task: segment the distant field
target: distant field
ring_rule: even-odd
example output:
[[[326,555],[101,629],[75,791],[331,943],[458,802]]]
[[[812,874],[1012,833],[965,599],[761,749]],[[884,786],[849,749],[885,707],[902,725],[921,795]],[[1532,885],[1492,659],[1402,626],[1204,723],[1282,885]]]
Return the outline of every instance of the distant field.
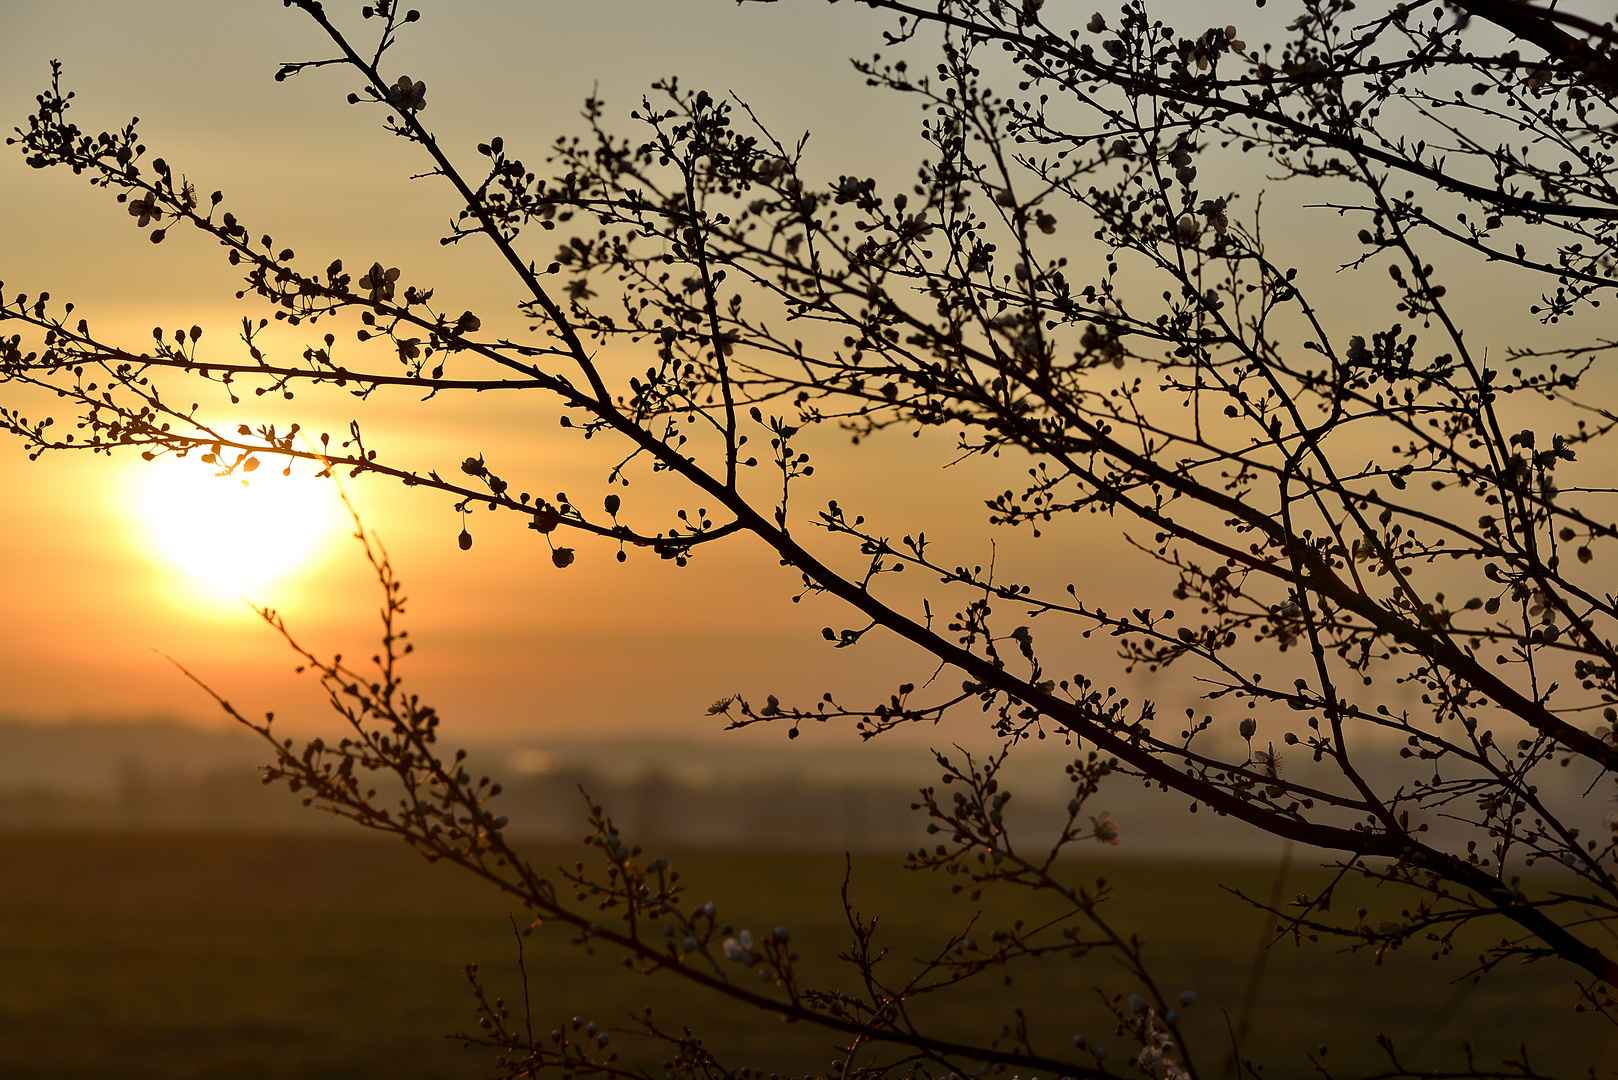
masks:
[[[471,1078],[487,1074],[487,1057],[443,1037],[475,1024],[460,968],[474,959],[507,1000],[520,1000],[506,903],[455,874],[381,842],[316,837],[0,834],[0,1076],[8,1080],[96,1078]],[[1457,1065],[1459,1042],[1470,1036],[1482,1060],[1498,1060],[1526,1039],[1536,1066],[1568,1077],[1618,1064],[1618,1036],[1601,1021],[1574,1014],[1570,971],[1544,965],[1501,972],[1477,987],[1454,983],[1467,957],[1433,963],[1420,953],[1395,955],[1379,970],[1365,957],[1336,956],[1327,947],[1282,945],[1269,952],[1248,1049],[1272,1080],[1313,1075],[1302,1055],[1325,1041],[1335,1076],[1353,1076],[1378,1062],[1372,1037],[1386,1031],[1424,1069]],[[1275,869],[1111,865],[1104,871],[1120,887],[1113,920],[1147,940],[1168,989],[1196,988],[1193,1048],[1205,1077],[1222,1079],[1229,1049],[1224,1010],[1236,1018],[1259,940],[1262,917],[1218,889],[1219,882],[1267,895]],[[685,1020],[732,1060],[786,1073],[824,1073],[835,1051],[825,1036],[692,1000],[670,980],[631,978],[609,957],[592,957],[541,930],[528,942],[536,1030],[578,1013],[611,1026],[649,1003],[664,1020]],[[843,861],[836,856],[709,854],[680,857],[696,903],[711,898],[740,926],[788,924],[806,957],[831,957],[847,936],[836,897]],[[1095,1009],[1095,990],[1134,990],[1110,962],[1035,964],[1006,987],[987,984],[936,1015],[952,1035],[991,1034],[1019,1003],[1027,1007],[1037,1048],[1058,1051],[1078,1032],[1124,1050]],[[936,880],[908,875],[892,860],[855,859],[853,893],[862,911],[884,913],[900,958],[961,923],[973,909]],[[837,985],[836,961],[805,965],[812,980]],[[542,865],[573,861],[584,848],[536,851]],[[1394,916],[1398,903],[1371,898],[1372,918]],[[616,1040],[628,1058],[640,1052],[631,1038]],[[1306,884],[1296,870],[1288,895]]]

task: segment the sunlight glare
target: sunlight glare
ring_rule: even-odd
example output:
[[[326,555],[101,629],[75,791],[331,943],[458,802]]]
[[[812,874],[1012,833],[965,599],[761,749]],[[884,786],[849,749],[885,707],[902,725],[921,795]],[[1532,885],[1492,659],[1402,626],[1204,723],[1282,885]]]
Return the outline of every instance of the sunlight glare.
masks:
[[[159,461],[134,468],[126,490],[145,545],[153,559],[183,574],[203,597],[216,601],[244,599],[261,603],[270,599],[259,594],[314,569],[338,542],[349,522],[333,482],[303,475],[284,476],[268,467],[248,476],[218,476],[212,467],[184,461]]]

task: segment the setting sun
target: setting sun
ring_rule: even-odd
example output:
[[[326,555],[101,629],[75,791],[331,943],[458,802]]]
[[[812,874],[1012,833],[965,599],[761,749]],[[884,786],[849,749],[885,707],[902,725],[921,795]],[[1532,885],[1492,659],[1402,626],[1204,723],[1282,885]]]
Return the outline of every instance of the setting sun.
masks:
[[[127,495],[140,538],[152,558],[187,577],[198,592],[214,600],[267,599],[252,595],[313,568],[340,537],[346,521],[336,488],[330,481],[267,470],[249,477],[218,476],[211,467],[173,460],[134,468]]]

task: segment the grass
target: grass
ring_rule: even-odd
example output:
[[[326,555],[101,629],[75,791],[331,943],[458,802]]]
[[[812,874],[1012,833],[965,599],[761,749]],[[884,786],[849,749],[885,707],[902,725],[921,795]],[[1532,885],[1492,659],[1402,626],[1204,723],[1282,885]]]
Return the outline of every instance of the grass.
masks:
[[[427,865],[404,849],[369,840],[317,837],[10,834],[0,835],[0,1076],[10,1080],[95,1078],[470,1078],[489,1074],[489,1056],[443,1036],[476,1024],[461,966],[477,960],[492,987],[521,1009],[508,904],[449,867]],[[1470,1036],[1481,1061],[1497,1062],[1526,1040],[1538,1068],[1569,1077],[1618,1062],[1618,1035],[1602,1020],[1573,1013],[1572,971],[1549,963],[1499,972],[1478,985],[1454,981],[1468,968],[1465,954],[1436,962],[1409,950],[1374,962],[1308,943],[1268,950],[1245,1053],[1266,1064],[1266,1080],[1313,1075],[1304,1055],[1325,1042],[1334,1076],[1364,1075],[1382,1062],[1373,1040],[1384,1031],[1425,1070],[1457,1066],[1461,1041]],[[1148,941],[1165,989],[1199,991],[1187,1020],[1204,1077],[1221,1078],[1259,942],[1263,916],[1219,889],[1220,883],[1267,896],[1275,869],[1113,864],[1104,871],[1118,888],[1111,918]],[[792,1074],[825,1073],[837,1051],[825,1034],[693,998],[670,978],[641,979],[541,928],[526,945],[536,1032],[577,1014],[616,1027],[646,1004],[665,1022],[688,1023],[731,1062]],[[848,969],[831,959],[848,937],[837,898],[844,862],[835,856],[707,853],[679,857],[694,903],[716,898],[723,916],[756,930],[790,925],[811,982],[852,987]],[[1023,1004],[1039,1049],[1058,1053],[1078,1031],[1125,1052],[1098,1008],[1096,994],[1136,990],[1110,960],[1031,964],[1008,986],[986,982],[929,1011],[930,1019],[953,1038],[988,1037]],[[905,873],[894,860],[866,857],[853,862],[853,897],[862,911],[881,912],[898,963],[959,926],[975,907],[936,880]],[[1367,903],[1373,920],[1397,915],[1396,897],[1340,898],[1338,904]],[[627,1036],[616,1038],[625,1057],[655,1065],[657,1054]],[[583,857],[582,848],[536,850],[541,866]],[[1287,893],[1303,890],[1312,871],[1294,871]],[[1009,909],[991,907],[984,923],[1003,921]]]

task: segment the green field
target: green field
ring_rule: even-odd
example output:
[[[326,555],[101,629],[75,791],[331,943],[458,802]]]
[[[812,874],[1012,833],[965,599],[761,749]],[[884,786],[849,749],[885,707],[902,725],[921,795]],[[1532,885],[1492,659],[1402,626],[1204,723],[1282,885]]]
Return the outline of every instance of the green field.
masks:
[[[302,837],[0,834],[0,1078],[126,1077],[469,1078],[487,1074],[488,1056],[444,1037],[476,1024],[460,967],[476,960],[493,987],[520,1002],[507,904],[449,868],[429,866],[402,849],[374,841]],[[1324,1041],[1335,1076],[1352,1076],[1378,1063],[1373,1037],[1385,1031],[1424,1069],[1459,1064],[1459,1043],[1470,1036],[1482,1059],[1497,1060],[1526,1039],[1538,1067],[1567,1077],[1618,1064],[1618,1034],[1601,1020],[1575,1014],[1570,971],[1545,964],[1500,972],[1478,985],[1451,982],[1466,968],[1464,955],[1437,963],[1407,950],[1377,968],[1367,956],[1339,956],[1323,945],[1281,946],[1269,952],[1247,1048],[1272,1080],[1312,1075],[1302,1055]],[[1262,927],[1262,916],[1218,889],[1220,882],[1267,895],[1275,869],[1111,864],[1105,873],[1120,887],[1112,918],[1149,941],[1165,989],[1197,989],[1192,1048],[1205,1078],[1223,1078],[1230,1045],[1224,1016],[1237,1017]],[[687,1022],[731,1061],[790,1074],[824,1073],[836,1052],[825,1035],[693,999],[670,979],[631,977],[609,957],[590,957],[543,928],[528,941],[536,1030],[578,1013],[612,1026],[647,1004],[664,1020]],[[711,898],[741,927],[791,926],[812,981],[852,986],[831,957],[847,936],[836,897],[843,861],[835,856],[708,854],[679,857],[696,902]],[[951,1037],[992,1034],[1019,1003],[1029,1011],[1036,1049],[1059,1052],[1078,1031],[1124,1051],[1097,1009],[1095,988],[1127,993],[1135,989],[1110,960],[1030,965],[1009,987],[987,983],[932,1014]],[[961,923],[973,907],[934,879],[907,874],[892,859],[855,859],[853,894],[863,911],[880,912],[900,959]],[[542,865],[583,856],[581,849],[536,851]],[[1399,902],[1371,897],[1372,918],[1395,915]],[[621,1035],[616,1044],[631,1058],[651,1053]],[[1288,894],[1307,884],[1296,870]]]

